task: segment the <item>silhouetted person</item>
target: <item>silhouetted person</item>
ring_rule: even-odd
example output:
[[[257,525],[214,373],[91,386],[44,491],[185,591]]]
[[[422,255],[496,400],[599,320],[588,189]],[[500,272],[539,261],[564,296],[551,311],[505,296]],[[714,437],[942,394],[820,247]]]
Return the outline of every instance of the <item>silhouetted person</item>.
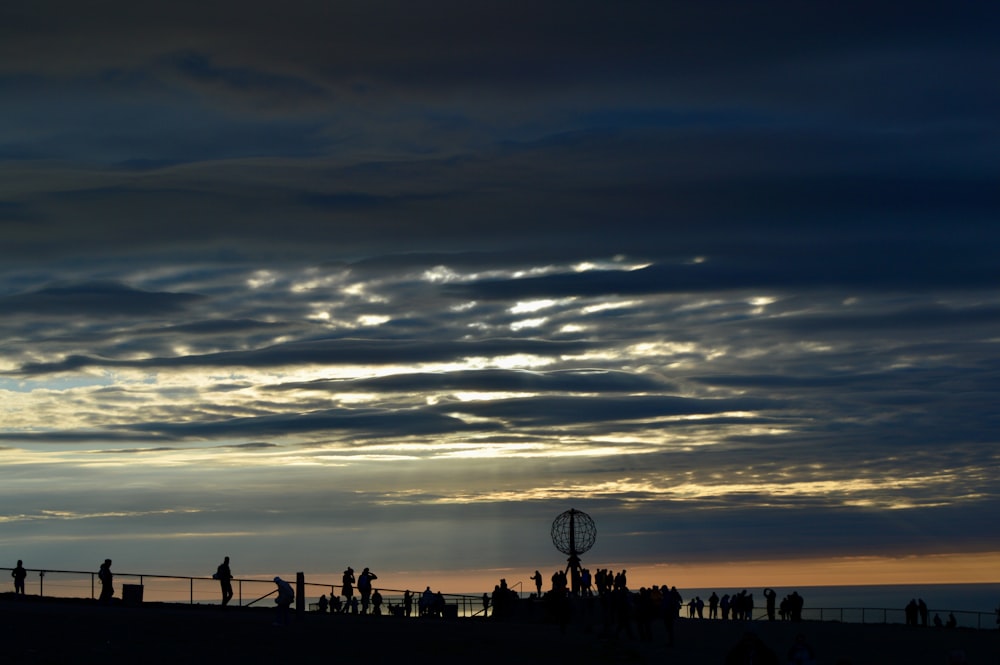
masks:
[[[718,612],[719,598],[714,590],[709,598],[709,619],[718,619]]]
[[[372,581],[377,579],[377,575],[371,572],[368,567],[365,567],[362,572],[357,581],[357,586],[361,599],[361,610],[362,614],[367,614],[372,591]]]
[[[639,640],[643,642],[648,642],[652,641],[652,618],[658,608],[654,608],[651,589],[641,586],[637,597],[633,596],[633,613],[637,629]]]
[[[592,596],[592,576],[590,570],[586,568],[582,568],[580,574],[580,586],[582,594],[586,596]]]
[[[674,643],[674,630],[675,622],[678,617],[680,607],[682,603],[682,598],[676,587],[672,587],[669,591],[664,591],[662,598],[662,604],[661,611],[666,631],[667,641],[667,646],[672,646]]]
[[[804,599],[797,591],[793,591],[789,596],[789,606],[788,608],[791,620],[797,622],[801,621],[802,617],[802,612],[804,605]]]
[[[606,569],[598,569],[594,577],[594,581],[596,585],[598,595],[602,595],[606,593]]]
[[[413,595],[410,590],[406,590],[403,597],[404,613],[404,617],[410,617],[412,613],[413,599]]]
[[[230,557],[226,556],[223,562],[219,565],[215,574],[215,578],[219,581],[222,595],[222,606],[225,607],[229,602],[233,596],[233,590],[231,581],[233,577],[231,571],[229,563]]]
[[[611,598],[615,621],[615,630],[614,637],[617,637],[624,630],[628,639],[634,639],[634,633],[632,627],[634,616],[633,597],[627,588],[619,588],[612,591]]]
[[[542,590],[543,578],[539,570],[536,569],[535,574],[529,578],[535,582],[537,596],[540,598],[542,594]]]
[[[382,612],[381,609],[383,598],[378,589],[374,589],[372,593],[371,598],[373,609],[373,615],[380,616]]]
[[[328,600],[325,594],[322,594],[318,601],[318,612],[322,613],[326,613],[328,608],[329,604]]]
[[[421,596],[418,602],[418,610],[420,616],[430,616],[434,600],[434,595],[429,586],[427,586]]]
[[[500,585],[495,585],[491,597],[493,611],[492,615],[494,619],[500,619],[505,618],[506,606],[506,598],[504,593],[501,589]]]
[[[483,618],[487,617],[490,604],[490,597],[488,593],[484,592],[482,596]]]
[[[920,620],[922,626],[927,627],[928,623],[928,606],[922,598],[919,598],[917,602],[918,612]]]
[[[275,599],[276,607],[276,615],[275,626],[286,626],[289,622],[289,608],[294,599],[294,591],[289,584],[277,575],[273,580],[277,586],[278,594]]]
[[[25,579],[27,575],[27,571],[23,566],[22,560],[18,560],[17,565],[13,570],[11,574],[14,581],[14,590],[15,594],[24,595],[25,593]]]
[[[949,612],[948,618],[946,624],[946,628],[953,628],[957,627],[957,622],[956,618],[952,612]]]
[[[940,614],[935,613],[933,620],[934,626],[939,629],[943,627],[943,623],[939,615]]]
[[[106,559],[99,569],[98,576],[102,586],[101,592],[99,600],[103,602],[109,602],[112,598],[114,593],[113,582],[113,574],[111,570],[112,559]]]
[[[734,593],[731,599],[731,611],[733,620],[742,620],[744,617],[745,606],[746,590],[743,590],[737,593]]]
[[[775,620],[776,598],[776,592],[770,588],[766,588],[762,591],[766,601],[766,609],[768,620],[773,621]]]
[[[344,609],[345,613],[352,605],[353,591],[355,580],[353,568],[349,566],[344,572],[342,578],[342,594],[345,598]]]
[[[551,577],[551,591],[555,593],[564,593],[566,588],[566,581],[565,574],[561,571],[556,570]]]

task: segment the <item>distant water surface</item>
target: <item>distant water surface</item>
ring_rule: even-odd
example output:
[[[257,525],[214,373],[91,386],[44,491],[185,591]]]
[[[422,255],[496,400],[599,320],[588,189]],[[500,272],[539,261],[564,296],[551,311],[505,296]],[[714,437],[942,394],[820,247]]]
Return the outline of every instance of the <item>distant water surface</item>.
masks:
[[[987,613],[994,615],[1000,604],[1000,583],[986,584],[874,585],[858,586],[775,587],[778,601],[795,590],[804,598],[805,618],[820,618],[812,615],[819,608],[886,608],[892,611],[886,615],[887,622],[903,622],[903,609],[911,599],[923,599],[929,608],[931,618],[937,611],[945,621],[949,612],[955,611],[960,625],[975,625],[976,621],[985,621],[979,617],[967,616],[961,613]],[[713,590],[719,595],[737,593],[743,589],[679,589],[685,603],[696,595],[706,601],[706,617],[707,613],[707,601]],[[765,601],[761,588],[746,588],[748,592],[753,594],[756,615],[763,613]],[[847,614],[844,621],[860,621],[860,615]],[[866,621],[870,621],[873,615],[866,613]],[[994,618],[990,618],[990,625],[995,627]]]

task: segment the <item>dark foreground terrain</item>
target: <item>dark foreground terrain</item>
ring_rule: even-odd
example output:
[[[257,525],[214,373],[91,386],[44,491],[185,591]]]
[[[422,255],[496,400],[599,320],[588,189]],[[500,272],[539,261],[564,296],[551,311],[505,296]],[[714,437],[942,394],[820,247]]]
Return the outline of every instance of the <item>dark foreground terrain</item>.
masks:
[[[727,654],[750,630],[777,654],[782,665],[798,633],[802,634],[815,651],[817,665],[920,664],[945,665],[954,651],[962,650],[968,663],[1000,665],[1000,631],[916,628],[899,625],[868,625],[810,622],[745,623],[682,619],[677,622],[675,646],[667,648],[663,624],[654,624],[652,641],[604,636],[600,626],[577,617],[564,631],[552,623],[471,619],[428,619],[307,614],[292,619],[289,626],[274,626],[274,609],[147,603],[137,607],[103,606],[91,600],[20,598],[0,594],[0,664],[180,664],[205,663],[270,664],[350,662],[372,664],[404,662],[482,665],[497,663],[645,663],[724,664]]]

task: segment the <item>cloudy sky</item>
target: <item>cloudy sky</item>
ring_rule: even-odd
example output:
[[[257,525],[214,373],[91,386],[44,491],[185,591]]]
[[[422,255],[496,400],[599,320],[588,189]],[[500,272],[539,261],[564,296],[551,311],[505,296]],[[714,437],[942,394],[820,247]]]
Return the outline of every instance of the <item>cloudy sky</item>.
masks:
[[[555,515],[574,507],[594,517],[599,538],[583,562],[592,566],[726,569],[733,562],[812,562],[818,585],[826,562],[940,562],[929,578],[996,580],[1000,535],[993,524],[1000,505],[997,404],[1000,391],[1000,46],[995,3],[657,2],[364,1],[131,3],[7,0],[0,16],[0,557],[32,566],[90,570],[109,555],[120,570],[202,575],[231,554],[236,575],[303,570],[315,575],[371,565],[388,586],[418,584],[433,571],[470,571],[489,589],[502,572],[512,581],[565,564],[548,533]]]

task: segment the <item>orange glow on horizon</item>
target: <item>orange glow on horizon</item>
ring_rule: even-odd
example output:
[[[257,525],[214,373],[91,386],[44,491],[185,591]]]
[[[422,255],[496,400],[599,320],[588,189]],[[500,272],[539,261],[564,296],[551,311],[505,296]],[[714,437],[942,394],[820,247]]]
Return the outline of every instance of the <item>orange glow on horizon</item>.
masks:
[[[804,587],[809,586],[853,586],[899,584],[939,584],[994,583],[1000,580],[1000,552],[985,553],[918,555],[903,557],[878,557],[874,556],[711,563],[707,564],[643,565],[628,568],[629,586],[634,587],[668,583],[672,586],[691,588],[722,588],[756,586]]]
[[[799,588],[819,586],[834,586],[958,584],[1000,584],[1000,552],[918,555],[903,557],[856,557],[734,562],[662,564],[583,562],[592,572],[603,567],[615,572],[627,569],[629,588],[664,584],[684,589],[734,590],[744,588]],[[491,592],[503,577],[509,587],[525,597],[536,589],[530,578],[535,569],[519,568],[381,571],[376,586],[392,598],[407,589],[419,593],[426,587],[448,594],[480,595]],[[143,581],[146,601],[218,603],[218,582],[199,578],[192,588],[187,579],[162,579],[148,575]],[[294,581],[294,573],[251,572],[240,579],[238,603],[243,605],[273,590],[273,576],[277,574]],[[67,579],[51,574],[45,578],[46,595],[73,597],[92,597],[90,579]],[[329,594],[331,584],[340,592],[341,571],[333,572],[306,572],[307,597],[311,602],[324,593]],[[542,591],[549,590],[556,566],[538,566],[543,578]],[[138,582],[125,575],[115,580],[124,583]],[[37,593],[42,589],[29,587],[29,594]]]
[[[698,564],[583,563],[593,571],[603,567],[613,571],[628,570],[629,588],[666,584],[680,588],[700,588],[846,586],[902,584],[934,584],[997,583],[1000,579],[1000,551],[985,553],[917,555],[904,557],[843,557],[837,558],[705,563]],[[530,578],[534,570],[509,569],[424,571],[405,571],[380,573],[384,588],[422,590],[427,586],[445,593],[488,593],[504,577],[509,586],[526,594],[535,590]],[[554,567],[539,568],[543,578],[543,591],[549,588]]]

